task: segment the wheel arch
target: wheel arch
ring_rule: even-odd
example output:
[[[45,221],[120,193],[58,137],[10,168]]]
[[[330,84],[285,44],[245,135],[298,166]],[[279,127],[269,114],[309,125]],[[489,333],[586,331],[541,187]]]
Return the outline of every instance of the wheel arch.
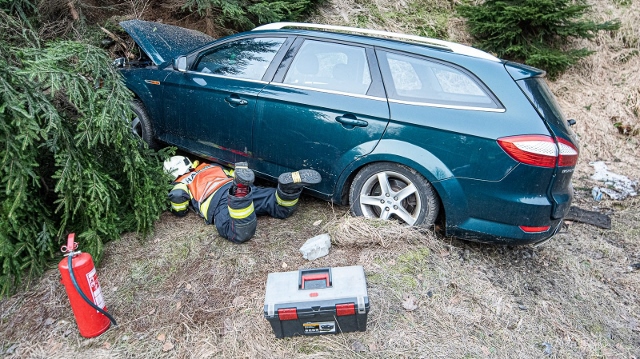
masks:
[[[356,158],[342,172],[337,182],[332,201],[349,206],[349,191],[354,178],[364,167],[374,163],[385,162],[397,163],[408,167],[416,171],[426,179],[434,188],[440,203],[441,217],[446,218],[447,224],[456,223],[461,219],[466,217],[467,209],[467,202],[462,189],[452,172],[446,165],[430,152],[423,148],[397,140],[381,140],[372,153]],[[453,211],[453,203],[457,207]]]

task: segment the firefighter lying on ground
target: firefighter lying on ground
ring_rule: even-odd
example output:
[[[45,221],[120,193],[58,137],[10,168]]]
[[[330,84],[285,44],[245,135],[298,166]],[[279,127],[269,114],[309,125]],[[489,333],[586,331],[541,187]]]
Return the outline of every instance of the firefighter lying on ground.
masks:
[[[279,176],[277,188],[268,188],[253,186],[255,175],[245,162],[235,163],[235,170],[229,170],[217,164],[193,163],[187,158],[182,156],[175,156],[164,162],[164,167],[167,172],[177,177],[169,194],[172,212],[180,217],[186,215],[190,207],[203,218],[207,224],[215,224],[219,234],[232,242],[239,243],[247,241],[255,234],[257,222],[256,216],[265,214],[281,219],[289,217],[297,208],[298,200],[303,187],[319,183],[322,178],[317,171],[309,169],[283,173]]]

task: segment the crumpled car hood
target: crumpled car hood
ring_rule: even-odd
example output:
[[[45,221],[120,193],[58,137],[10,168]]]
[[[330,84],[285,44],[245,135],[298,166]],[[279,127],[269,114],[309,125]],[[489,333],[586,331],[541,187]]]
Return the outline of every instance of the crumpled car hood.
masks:
[[[186,29],[181,27],[154,22],[138,20],[129,20],[120,22],[120,26],[126,31],[155,64],[159,66],[181,55],[186,54],[195,49],[216,40],[205,34],[195,30]]]

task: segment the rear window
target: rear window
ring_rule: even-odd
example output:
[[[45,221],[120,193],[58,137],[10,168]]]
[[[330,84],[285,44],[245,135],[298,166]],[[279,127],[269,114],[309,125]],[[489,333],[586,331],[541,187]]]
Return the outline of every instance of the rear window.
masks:
[[[566,119],[559,106],[554,96],[551,92],[544,79],[540,77],[534,77],[516,81],[517,83],[542,117],[547,121],[562,127],[568,132],[569,128]]]
[[[456,106],[494,109],[499,107],[493,99],[473,77],[464,71],[455,67],[421,58],[392,53],[385,53],[386,63],[388,71],[386,77],[390,77],[393,89],[389,95],[390,99],[428,104]]]

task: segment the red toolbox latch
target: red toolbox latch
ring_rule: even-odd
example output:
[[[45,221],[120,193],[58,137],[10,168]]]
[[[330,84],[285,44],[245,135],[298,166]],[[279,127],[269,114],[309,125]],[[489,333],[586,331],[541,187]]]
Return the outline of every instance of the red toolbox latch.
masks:
[[[353,303],[346,303],[342,304],[336,304],[335,309],[336,307],[336,315],[338,316],[342,316],[355,315],[356,313],[355,308],[355,304]]]
[[[277,310],[279,320],[297,320],[298,318],[297,312],[297,308],[282,308]]]

